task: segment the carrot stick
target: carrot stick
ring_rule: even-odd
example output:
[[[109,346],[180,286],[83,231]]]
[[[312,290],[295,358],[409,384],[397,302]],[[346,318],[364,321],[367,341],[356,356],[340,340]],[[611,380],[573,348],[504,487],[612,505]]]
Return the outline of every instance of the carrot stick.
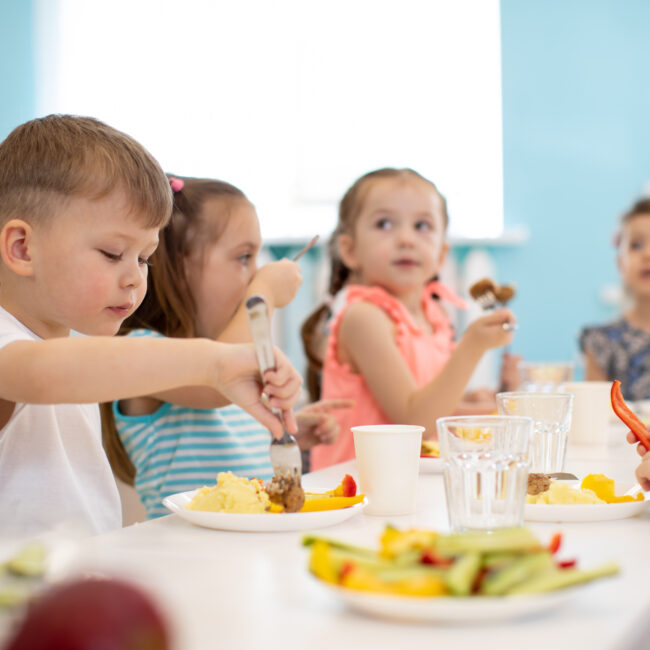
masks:
[[[632,432],[646,449],[650,452],[650,437],[645,426],[632,410],[629,408],[625,402],[620,389],[621,381],[615,380],[612,385],[611,392],[611,404],[614,411],[621,420]]]

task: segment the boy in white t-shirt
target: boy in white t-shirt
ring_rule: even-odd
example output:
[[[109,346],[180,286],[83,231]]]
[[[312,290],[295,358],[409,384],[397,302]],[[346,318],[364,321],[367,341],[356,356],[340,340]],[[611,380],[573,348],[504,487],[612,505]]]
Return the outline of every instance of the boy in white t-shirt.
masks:
[[[279,437],[283,434],[280,422],[260,400],[262,389],[254,351],[251,345],[224,344],[204,339],[153,339],[113,338],[124,319],[135,311],[146,292],[147,260],[158,244],[158,231],[168,221],[173,199],[167,178],[154,158],[132,138],[92,118],[53,115],[18,126],[0,145],[0,521],[3,534],[32,535],[70,522],[94,534],[121,526],[120,499],[101,442],[101,431],[97,403],[139,396],[187,386],[202,386],[217,393],[224,405],[235,401]],[[301,379],[280,351],[276,350],[277,371],[266,373],[264,391],[270,398],[270,406],[283,409],[287,427],[295,432],[295,421],[290,409],[299,396]],[[71,329],[88,336],[70,338]]]

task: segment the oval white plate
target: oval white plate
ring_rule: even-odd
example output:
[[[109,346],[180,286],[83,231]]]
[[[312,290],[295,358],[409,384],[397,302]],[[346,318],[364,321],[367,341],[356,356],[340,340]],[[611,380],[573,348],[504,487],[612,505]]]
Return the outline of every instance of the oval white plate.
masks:
[[[531,614],[535,614],[560,606],[573,596],[575,588],[555,591],[537,595],[500,597],[434,597],[426,598],[378,594],[347,589],[326,583],[318,581],[354,610],[377,617],[409,622],[452,622],[474,623],[504,621]]]
[[[607,504],[563,505],[533,504],[525,504],[524,519],[528,521],[549,522],[589,522],[621,519],[635,516],[646,508],[648,500],[631,502]]]
[[[424,457],[420,456],[419,469],[420,473],[442,473],[443,469],[443,462],[441,458],[437,457]]]
[[[302,513],[274,513],[252,514],[225,513],[188,510],[185,506],[190,502],[197,490],[167,496],[162,503],[172,512],[193,524],[204,527],[222,530],[245,532],[281,532],[307,530],[331,526],[339,523],[362,511],[367,504],[366,498],[361,502],[350,507],[333,510]]]

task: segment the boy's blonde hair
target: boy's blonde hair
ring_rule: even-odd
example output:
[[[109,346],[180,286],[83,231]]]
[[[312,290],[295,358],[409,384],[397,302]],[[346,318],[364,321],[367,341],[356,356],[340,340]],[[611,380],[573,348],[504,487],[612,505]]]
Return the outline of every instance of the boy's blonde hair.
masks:
[[[68,115],[48,115],[25,123],[14,129],[0,145],[0,227],[15,217],[34,223],[45,222],[72,198],[81,197],[93,200],[104,197],[117,188],[125,192],[131,211],[149,227],[161,227],[168,221],[172,208],[172,193],[168,180],[159,164],[145,148],[129,136],[93,118]]]

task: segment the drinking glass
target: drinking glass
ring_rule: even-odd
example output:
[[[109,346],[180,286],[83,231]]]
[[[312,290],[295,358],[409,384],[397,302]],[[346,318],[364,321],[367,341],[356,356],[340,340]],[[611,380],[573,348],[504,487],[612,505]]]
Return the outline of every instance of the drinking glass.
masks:
[[[437,425],[440,448],[444,466],[444,480],[449,520],[453,531],[474,530],[486,531],[522,525],[529,468],[529,444],[533,421],[528,417],[500,416],[439,417]]]
[[[524,392],[555,392],[562,383],[573,380],[574,364],[570,362],[521,362],[519,365],[519,371],[521,383],[517,390]]]
[[[567,448],[568,434],[571,422],[573,395],[566,393],[542,393],[506,392],[497,394],[497,409],[499,414],[508,415],[527,416],[533,419],[534,423],[530,443],[531,472],[548,473],[563,472]]]

